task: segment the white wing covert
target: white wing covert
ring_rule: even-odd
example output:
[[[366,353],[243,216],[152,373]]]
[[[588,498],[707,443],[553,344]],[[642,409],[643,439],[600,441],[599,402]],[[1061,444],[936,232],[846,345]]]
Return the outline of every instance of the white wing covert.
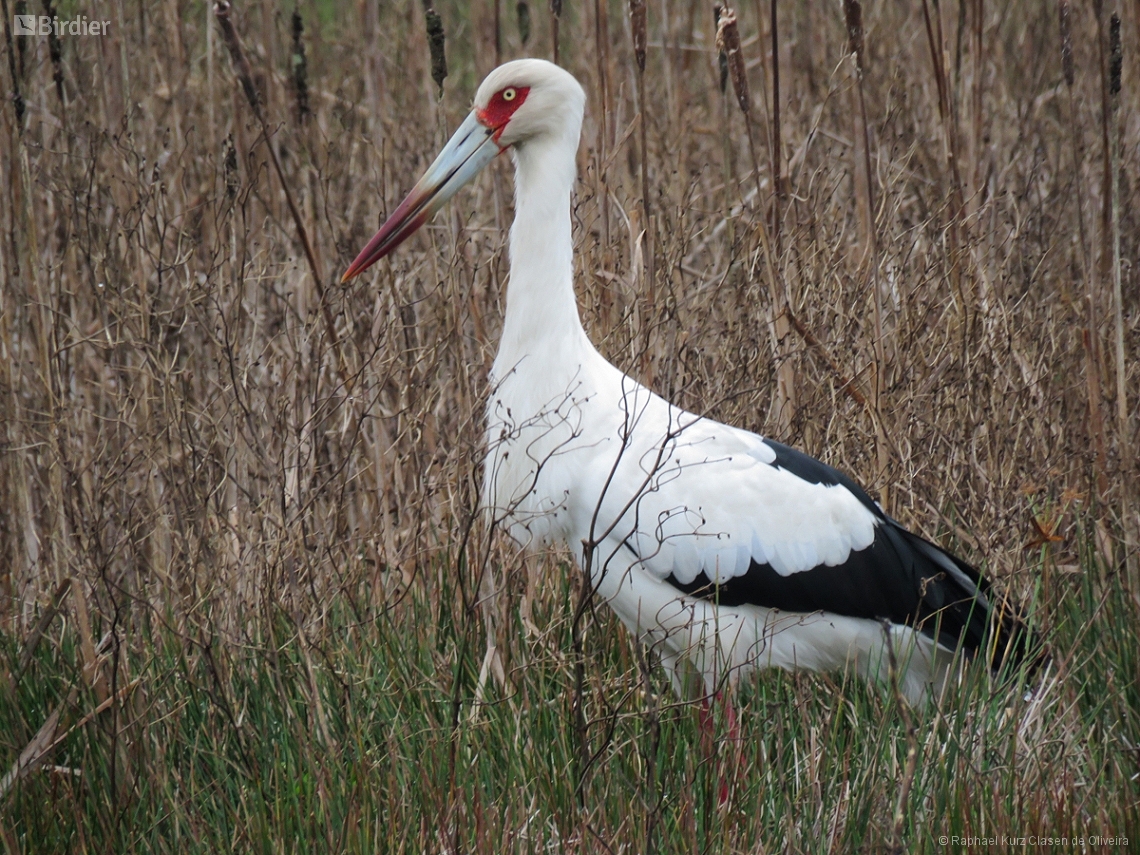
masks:
[[[637,433],[657,440],[642,449],[635,465],[620,466],[605,503],[616,517],[619,508],[627,508],[614,532],[625,535],[627,544],[647,570],[660,579],[671,577],[687,586],[701,573],[717,585],[746,574],[753,563],[767,565],[783,577],[821,567],[842,565],[852,553],[872,545],[879,517],[843,484],[813,483],[779,466],[775,447],[756,434],[697,417],[670,407],[670,426],[654,431],[639,423]]]

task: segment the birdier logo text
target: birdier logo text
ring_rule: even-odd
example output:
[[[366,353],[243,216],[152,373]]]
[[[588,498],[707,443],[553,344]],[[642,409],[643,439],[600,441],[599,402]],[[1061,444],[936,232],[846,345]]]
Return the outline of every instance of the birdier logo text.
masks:
[[[85,16],[81,15],[73,19],[62,19],[57,16],[14,15],[14,34],[18,36],[46,36],[53,35],[57,37],[70,36],[100,36],[108,34],[110,21],[90,20]]]

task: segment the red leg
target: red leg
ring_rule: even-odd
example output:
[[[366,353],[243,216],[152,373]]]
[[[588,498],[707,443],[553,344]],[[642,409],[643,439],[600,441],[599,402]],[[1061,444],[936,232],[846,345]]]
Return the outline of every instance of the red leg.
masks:
[[[739,722],[732,700],[731,693],[717,693],[717,699],[723,703],[725,708],[725,716],[729,732],[729,738],[739,754],[740,742],[741,738]]]
[[[715,730],[715,717],[709,695],[701,699],[699,711],[699,724],[701,735],[701,748],[706,757],[712,760],[715,756],[716,751]]]
[[[722,807],[728,802],[730,794],[729,780],[735,781],[738,777],[741,764],[741,740],[739,722],[730,694],[718,692],[713,695],[702,698],[699,714],[702,748],[706,756],[715,763],[718,773],[718,806]],[[715,731],[715,716],[713,703],[723,704],[728,733],[727,737],[731,747],[727,758],[717,759],[717,743]],[[727,776],[724,764],[726,759],[731,766],[731,774]]]
[[[724,705],[724,713],[728,731],[728,740],[730,744],[730,751],[726,759],[730,766],[728,778],[737,783],[742,780],[743,772],[743,761],[742,738],[739,720],[733,702],[731,689],[722,695],[718,695]],[[728,799],[729,789],[722,771],[721,794],[722,806]]]

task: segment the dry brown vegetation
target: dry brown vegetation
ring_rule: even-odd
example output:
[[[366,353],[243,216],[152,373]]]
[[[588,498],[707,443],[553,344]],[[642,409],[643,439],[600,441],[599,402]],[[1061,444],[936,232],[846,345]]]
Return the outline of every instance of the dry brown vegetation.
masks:
[[[450,71],[438,100],[419,2],[301,7],[298,37],[290,9],[259,1],[234,8],[275,147],[321,271],[314,281],[263,136],[212,20],[200,3],[125,3],[106,38],[64,38],[58,59],[48,39],[5,36],[0,168],[0,618],[14,699],[55,647],[84,677],[48,692],[0,738],[6,769],[58,710],[59,730],[96,721],[129,791],[162,764],[130,734],[157,716],[152,630],[224,685],[227,647],[274,660],[276,632],[300,643],[295,682],[323,751],[338,743],[337,692],[323,693],[329,640],[382,614],[412,639],[426,619],[460,627],[434,650],[442,696],[466,697],[479,678],[451,691],[467,655],[499,692],[534,658],[566,663],[546,648],[565,612],[566,555],[520,561],[509,544],[474,525],[485,382],[503,310],[512,186],[504,158],[376,271],[342,287],[338,276],[465,114],[477,81],[497,62],[493,4],[441,3]],[[678,404],[795,445],[856,476],[903,522],[981,566],[1028,603],[1046,633],[1080,585],[1111,586],[1124,573],[1140,527],[1135,410],[1140,399],[1140,214],[1133,189],[1140,175],[1140,52],[1135,5],[1123,6],[1123,90],[1111,93],[1110,4],[1075,4],[1071,13],[1073,78],[1067,85],[1055,3],[870,3],[863,9],[861,78],[839,4],[781,4],[778,37],[779,102],[773,100],[769,3],[738,7],[753,146],[731,85],[721,84],[710,4],[652,3],[641,89],[624,3],[564,4],[559,57],[589,93],[574,214],[580,308],[591,337],[612,361]],[[530,43],[521,46],[514,2],[501,7],[500,56],[551,55],[548,8],[532,2]],[[1039,818],[1105,808],[1064,796],[1067,779],[1033,808]],[[435,791],[442,811],[455,793],[455,751],[449,778]],[[1135,626],[1138,575],[1119,617]],[[1122,788],[1106,798],[1137,803],[1122,759]],[[1120,673],[1122,697],[1135,698],[1137,673]],[[476,590],[497,595],[476,608]]]

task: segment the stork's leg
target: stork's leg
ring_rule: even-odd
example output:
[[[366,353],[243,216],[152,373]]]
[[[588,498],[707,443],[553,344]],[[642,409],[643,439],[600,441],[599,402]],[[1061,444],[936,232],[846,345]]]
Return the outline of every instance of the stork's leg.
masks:
[[[717,698],[724,704],[725,712],[725,717],[728,728],[728,737],[733,747],[734,755],[739,755],[740,751],[741,736],[739,722],[732,699],[732,691],[725,693],[718,693]]]
[[[719,691],[711,696],[702,697],[699,713],[702,748],[707,758],[715,764],[718,774],[718,805],[723,806],[729,801],[730,785],[737,782],[741,767],[742,746],[739,723],[730,691],[726,692]],[[718,759],[714,704],[722,703],[727,732],[727,737],[730,747],[727,758]],[[728,776],[724,767],[725,759],[730,765]]]
[[[698,714],[701,736],[702,748],[706,750],[706,754],[712,754],[715,747],[715,736],[714,715],[709,696],[703,696],[701,700]]]

